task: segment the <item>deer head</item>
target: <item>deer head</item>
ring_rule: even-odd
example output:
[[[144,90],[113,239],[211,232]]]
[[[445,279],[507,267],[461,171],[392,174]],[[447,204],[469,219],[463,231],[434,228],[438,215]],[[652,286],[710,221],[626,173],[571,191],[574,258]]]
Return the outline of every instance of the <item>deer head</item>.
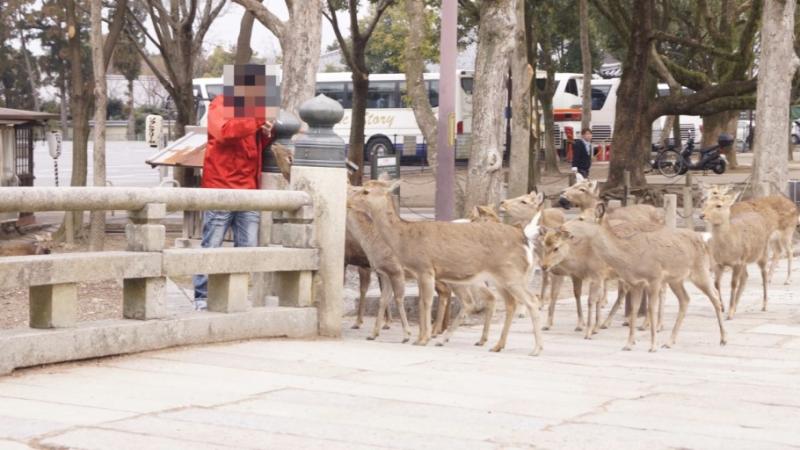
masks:
[[[574,236],[566,230],[560,229],[556,230],[551,230],[547,231],[542,240],[542,247],[541,266],[544,270],[548,270],[562,262],[570,254],[572,241],[574,240]]]
[[[584,180],[576,183],[565,190],[560,196],[559,203],[562,207],[569,208],[569,206],[575,206],[584,209],[588,208],[595,204],[599,199],[599,186],[597,180]]]
[[[700,217],[702,220],[706,220],[710,225],[720,225],[729,222],[731,213],[730,208],[735,202],[736,195],[723,195],[725,194],[710,198],[706,202]]]
[[[36,255],[47,254],[51,254],[53,243],[52,234],[48,232],[47,233],[34,235],[35,241],[34,246]]]
[[[544,202],[544,194],[533,191],[531,193],[513,198],[504,200],[500,203],[499,210],[509,215],[514,222],[528,221],[535,213],[541,210]]]

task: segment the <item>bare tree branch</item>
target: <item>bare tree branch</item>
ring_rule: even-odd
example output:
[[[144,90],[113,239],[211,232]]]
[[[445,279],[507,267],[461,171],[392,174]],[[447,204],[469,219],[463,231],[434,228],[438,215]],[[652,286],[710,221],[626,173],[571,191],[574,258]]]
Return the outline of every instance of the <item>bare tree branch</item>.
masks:
[[[710,54],[724,58],[736,58],[740,55],[720,49],[716,47],[707,45],[689,38],[673,35],[660,30],[655,30],[652,36],[657,40],[665,41],[683,45],[700,49]]]
[[[365,42],[369,40],[377,24],[379,23],[382,16],[386,9],[394,3],[393,0],[383,0],[376,6],[375,10],[374,15],[371,21],[368,25],[366,30],[361,37]]]
[[[282,40],[286,34],[286,23],[282,21],[257,0],[233,0],[234,2],[239,4],[244,7],[256,17],[256,19],[272,32],[279,40]]]
[[[336,14],[336,10],[331,0],[326,0],[327,7],[327,11],[323,7],[322,14],[331,24],[340,47],[343,56],[348,66],[352,68],[354,64],[352,53],[350,51],[346,41],[341,32],[338,20]]]
[[[657,98],[651,105],[648,111],[648,116],[654,119],[663,115],[686,114],[685,111],[688,111],[712,100],[724,97],[742,96],[748,94],[750,94],[756,90],[757,83],[756,79],[741,81],[734,81],[719,85],[711,86],[701,90],[693,94],[684,96],[670,96]]]

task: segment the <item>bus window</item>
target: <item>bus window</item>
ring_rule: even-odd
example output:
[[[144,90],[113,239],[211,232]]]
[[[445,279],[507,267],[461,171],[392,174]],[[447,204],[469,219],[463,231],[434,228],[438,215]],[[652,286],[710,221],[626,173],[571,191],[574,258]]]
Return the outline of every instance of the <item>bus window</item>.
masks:
[[[222,95],[223,93],[223,85],[221,84],[210,84],[206,85],[206,87],[207,92],[208,96],[208,100],[211,101],[218,95]]]
[[[367,102],[367,108],[398,108],[398,102],[396,97],[395,82],[393,81],[374,81],[369,83]]]
[[[431,107],[438,107],[439,103],[439,80],[432,80],[427,82],[428,91]]]
[[[611,85],[595,85],[591,87],[591,96],[592,110],[601,110],[606,102]]]
[[[324,83],[317,83],[316,87],[316,91],[315,95],[323,94],[339,102],[343,107],[347,108],[348,106],[345,105],[346,100],[345,83],[343,82],[328,82]]]
[[[565,87],[565,92],[579,97],[579,93],[576,79],[574,78],[570,78],[567,82],[566,86]]]
[[[472,95],[473,91],[473,87],[474,79],[472,78],[461,78],[461,86],[464,92],[469,95]]]

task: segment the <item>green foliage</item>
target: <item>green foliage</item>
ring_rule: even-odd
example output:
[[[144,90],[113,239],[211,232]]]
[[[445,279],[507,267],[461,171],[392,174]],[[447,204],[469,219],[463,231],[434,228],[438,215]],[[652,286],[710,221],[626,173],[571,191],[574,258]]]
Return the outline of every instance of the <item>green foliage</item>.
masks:
[[[404,53],[408,31],[408,20],[402,2],[387,9],[384,13],[376,27],[368,43],[366,53],[367,64],[371,73],[400,73],[404,71]],[[422,51],[424,59],[428,62],[437,62],[439,56],[438,37],[435,33],[435,28],[438,17],[435,10],[429,8],[426,15],[426,34],[423,44]],[[366,22],[372,17],[362,19]]]
[[[109,98],[107,104],[107,120],[127,120],[127,107],[126,103],[122,100],[117,98]]]

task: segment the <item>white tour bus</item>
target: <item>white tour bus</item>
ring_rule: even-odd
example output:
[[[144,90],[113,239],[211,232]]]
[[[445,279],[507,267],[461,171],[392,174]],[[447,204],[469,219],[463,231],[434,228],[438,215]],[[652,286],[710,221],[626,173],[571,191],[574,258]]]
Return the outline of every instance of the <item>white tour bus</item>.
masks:
[[[426,159],[426,145],[411,108],[405,99],[406,91],[405,74],[370,74],[365,125],[365,154],[367,158],[374,151],[381,153],[390,152],[393,145],[404,157],[422,160]],[[349,141],[352,99],[352,80],[350,72],[317,73],[316,94],[323,94],[339,102],[345,110],[343,118],[333,129],[345,142]],[[473,72],[469,71],[459,71],[454,79],[457,83],[455,108],[457,139],[456,155],[460,158],[467,158],[469,149],[468,144],[471,131]],[[207,123],[207,105],[217,95],[222,93],[222,78],[202,78],[193,80],[196,98],[198,96],[198,123],[204,127]],[[439,88],[439,73],[429,73],[424,75],[431,103],[434,108],[434,112],[438,112]]]

